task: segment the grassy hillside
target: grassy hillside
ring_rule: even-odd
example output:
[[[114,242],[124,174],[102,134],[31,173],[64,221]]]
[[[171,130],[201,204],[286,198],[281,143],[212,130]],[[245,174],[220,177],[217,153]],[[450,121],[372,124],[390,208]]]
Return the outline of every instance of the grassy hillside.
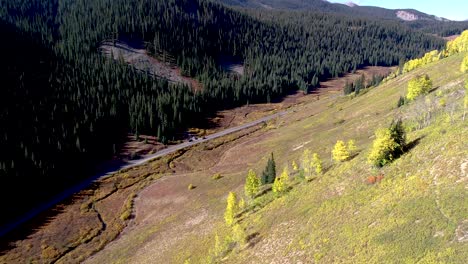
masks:
[[[462,121],[464,92],[463,83],[468,76],[459,72],[459,66],[465,54],[459,54],[428,65],[389,81],[356,97],[336,94],[292,108],[291,113],[232,145],[217,150],[216,155],[202,155],[203,147],[191,150],[172,166],[176,170],[184,167],[185,173],[176,173],[144,190],[135,201],[135,217],[121,237],[90,259],[91,264],[111,259],[117,262],[136,262],[143,263],[156,259],[169,263],[204,263],[210,261],[232,263],[282,263],[286,262],[321,263],[463,263],[468,257],[467,231],[468,227],[467,215],[468,131],[467,121]],[[224,223],[223,215],[227,193],[233,191],[243,198],[243,182],[250,167],[260,174],[270,153],[274,151],[278,172],[293,161],[298,162],[305,148],[318,153],[324,161],[325,173],[308,181],[296,179],[293,172],[290,191],[278,198],[270,191],[248,203],[247,208],[239,213],[236,220],[245,231],[246,243],[226,243],[236,235]],[[366,162],[376,128],[388,126],[392,120],[398,117],[402,118],[408,133],[409,150],[400,158],[381,169],[375,169]],[[396,107],[399,96],[405,95],[408,81],[420,74],[429,74],[436,88],[428,95],[402,107]],[[359,154],[349,161],[337,164],[331,161],[330,152],[335,142],[339,140],[355,139]],[[369,176],[384,175],[382,182],[369,183]],[[220,172],[223,178],[213,181],[212,174]],[[187,190],[189,182],[198,187],[193,190]]]

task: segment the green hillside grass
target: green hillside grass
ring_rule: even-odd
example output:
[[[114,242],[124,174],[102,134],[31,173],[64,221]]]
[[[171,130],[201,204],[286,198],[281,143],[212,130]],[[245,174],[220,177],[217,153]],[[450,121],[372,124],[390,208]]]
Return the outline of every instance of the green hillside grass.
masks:
[[[460,54],[423,67],[394,79],[355,98],[345,97],[324,100],[322,104],[327,103],[327,109],[315,116],[290,124],[286,124],[275,131],[275,136],[257,144],[257,148],[274,152],[277,158],[278,171],[293,160],[298,161],[303,149],[293,151],[293,147],[303,142],[309,142],[303,147],[319,153],[324,159],[327,173],[309,182],[294,182],[290,192],[276,200],[271,192],[254,201],[258,206],[252,205],[238,220],[252,238],[247,246],[234,248],[231,252],[221,258],[228,263],[279,263],[283,260],[328,263],[336,262],[355,263],[461,263],[468,258],[468,245],[466,239],[462,242],[461,233],[467,231],[468,209],[467,183],[468,161],[468,131],[467,121],[462,122],[463,106],[463,85],[466,75],[462,75],[458,70],[464,54]],[[391,120],[401,116],[408,131],[408,142],[412,143],[413,148],[396,161],[380,170],[371,167],[366,161],[375,130],[380,127],[387,127]],[[396,107],[399,96],[405,94],[408,81],[420,74],[429,74],[436,89],[428,95],[400,108]],[[335,165],[329,158],[334,143],[339,140],[355,139],[360,152],[353,160]],[[193,262],[203,262],[207,260],[207,246],[211,240],[214,245],[214,234],[210,234],[199,249],[192,245],[187,251],[177,254],[179,260],[188,259]],[[373,185],[366,182],[367,177],[384,173],[383,181]],[[232,233],[220,223],[216,232],[222,238]],[[421,126],[421,116],[430,111],[432,117]],[[309,111],[307,105],[297,111]]]

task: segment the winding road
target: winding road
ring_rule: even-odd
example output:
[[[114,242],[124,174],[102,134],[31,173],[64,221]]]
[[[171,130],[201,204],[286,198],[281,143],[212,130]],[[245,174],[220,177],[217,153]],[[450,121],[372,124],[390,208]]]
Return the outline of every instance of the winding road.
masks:
[[[288,111],[284,111],[264,117],[248,123],[238,126],[226,129],[199,139],[185,142],[180,144],[171,146],[161,150],[153,154],[143,156],[139,159],[133,160],[126,162],[116,162],[114,161],[107,164],[98,169],[98,173],[84,181],[66,190],[59,195],[44,204],[38,206],[21,217],[13,221],[6,225],[0,227],[0,237],[1,237],[15,229],[24,223],[32,219],[41,213],[49,209],[78,192],[88,187],[93,182],[99,178],[113,174],[123,169],[127,169],[141,165],[152,160],[175,152],[182,149],[189,147],[211,140],[236,132],[252,127],[276,118],[286,115]]]

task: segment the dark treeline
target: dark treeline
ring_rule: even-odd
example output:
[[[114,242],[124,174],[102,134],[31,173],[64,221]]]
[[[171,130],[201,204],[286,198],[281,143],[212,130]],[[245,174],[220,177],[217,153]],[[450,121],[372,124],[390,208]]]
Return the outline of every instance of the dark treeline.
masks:
[[[26,195],[33,201],[44,199],[80,178],[100,162],[116,153],[124,135],[129,132],[156,135],[162,142],[171,139],[174,134],[217,110],[251,102],[267,102],[292,90],[302,89],[306,92],[318,86],[320,80],[338,76],[366,65],[396,65],[399,61],[418,56],[425,52],[443,46],[443,41],[406,29],[395,23],[317,14],[292,14],[285,12],[277,14],[277,19],[259,19],[204,0],[155,0],[151,1],[105,0],[17,0],[1,2],[0,10],[0,25],[3,38],[0,49],[3,59],[0,63],[2,82],[0,93],[0,170],[3,185],[1,199],[5,215],[16,216],[29,205],[10,204],[12,195]],[[187,86],[170,84],[166,81],[155,79],[126,65],[106,59],[98,51],[101,41],[121,39],[146,43],[147,50],[160,59],[172,57],[184,74],[198,79],[203,85],[202,92],[194,92]],[[235,77],[223,71],[218,62],[226,57],[244,62],[246,68],[244,76]]]

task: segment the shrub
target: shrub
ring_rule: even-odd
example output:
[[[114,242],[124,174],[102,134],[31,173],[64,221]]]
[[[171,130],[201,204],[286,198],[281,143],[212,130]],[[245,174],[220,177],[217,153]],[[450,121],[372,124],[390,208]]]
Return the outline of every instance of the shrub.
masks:
[[[192,190],[196,188],[197,187],[192,184],[189,184],[188,186],[188,190]]]
[[[419,76],[409,81],[408,86],[408,90],[406,98],[410,101],[414,100],[416,98],[421,95],[427,94],[432,88],[432,82],[428,75],[424,75],[426,76]]]
[[[219,173],[217,173],[213,175],[212,178],[214,180],[218,180],[222,178],[223,176]]]
[[[332,149],[332,154],[333,160],[341,162],[346,161],[350,156],[349,152],[348,151],[344,142],[340,140],[338,140],[334,147],[333,151]]]
[[[375,134],[376,138],[373,143],[371,151],[368,157],[368,162],[372,164],[377,167],[381,167],[391,162],[402,154],[405,146],[406,140],[405,132],[400,120],[396,122],[392,122],[390,128],[377,130]]]
[[[275,180],[273,184],[272,189],[274,193],[279,194],[285,191],[289,180],[289,174],[286,166],[283,170],[283,171],[279,178],[278,176]]]

